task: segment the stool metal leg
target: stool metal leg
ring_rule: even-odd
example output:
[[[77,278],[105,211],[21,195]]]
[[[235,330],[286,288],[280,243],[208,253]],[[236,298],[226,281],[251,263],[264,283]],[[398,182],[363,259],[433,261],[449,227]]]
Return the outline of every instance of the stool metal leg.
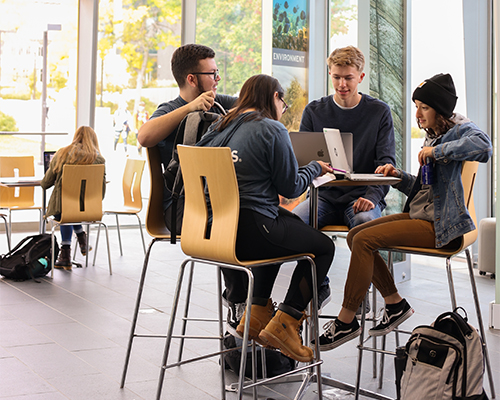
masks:
[[[139,286],[132,321],[128,344],[121,381],[120,388],[124,387],[127,372],[128,368],[133,340],[136,335],[135,330],[137,323],[138,315],[141,302],[142,296],[145,280],[149,259],[149,258],[153,244],[159,239],[153,239],[150,244],[147,251],[143,264]]]
[[[489,357],[488,349],[486,344],[486,340],[484,328],[480,306],[474,274],[473,269],[473,265],[471,255],[468,248],[464,251],[466,252],[469,274],[474,301],[478,322],[479,327],[481,335],[484,345],[484,349],[485,361],[488,374],[488,378],[490,386],[491,396],[493,400],[495,397],[495,392],[492,372]]]
[[[181,336],[183,336],[186,334],[187,325],[189,309],[190,302],[191,298],[194,267],[194,261],[191,261],[191,263],[188,280],[185,306],[183,320],[181,332]],[[183,337],[180,340],[178,359],[178,363],[182,360],[182,356],[185,338]]]

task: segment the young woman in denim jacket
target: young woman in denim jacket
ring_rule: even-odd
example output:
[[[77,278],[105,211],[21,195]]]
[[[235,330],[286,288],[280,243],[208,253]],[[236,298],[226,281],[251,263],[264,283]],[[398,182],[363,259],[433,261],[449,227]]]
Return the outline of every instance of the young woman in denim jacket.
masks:
[[[361,332],[355,313],[371,283],[381,292],[386,304],[382,321],[368,332],[372,336],[380,336],[389,333],[413,314],[413,310],[405,299],[398,294],[392,275],[377,249],[394,246],[413,246],[427,248],[441,248],[445,246],[456,246],[462,235],[476,229],[465,205],[461,175],[463,161],[487,162],[492,155],[492,145],[489,137],[467,118],[453,112],[457,99],[453,80],[449,74],[438,74],[420,84],[414,91],[412,98],[416,106],[416,116],[419,127],[426,132],[424,144],[417,157],[421,166],[417,177],[388,164],[378,167],[375,172],[403,179],[394,186],[408,196],[403,212],[382,217],[351,229],[347,237],[347,242],[352,252],[342,307],[337,319],[325,324],[326,331],[320,337],[320,350],[330,350],[358,336]],[[433,166],[433,182],[422,182],[422,170],[427,168],[426,163]]]

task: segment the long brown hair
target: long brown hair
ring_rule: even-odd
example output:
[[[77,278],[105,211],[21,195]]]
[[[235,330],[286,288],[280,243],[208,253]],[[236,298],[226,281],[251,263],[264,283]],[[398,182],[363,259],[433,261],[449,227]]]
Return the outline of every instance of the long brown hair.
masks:
[[[278,120],[278,116],[281,111],[277,109],[274,99],[274,94],[277,92],[281,99],[285,94],[278,80],[271,76],[263,74],[251,76],[244,84],[241,89],[239,97],[234,108],[226,115],[222,119],[217,128],[218,131],[222,131],[235,119],[249,109],[257,110],[245,117],[245,121],[260,120],[267,118]]]
[[[94,163],[100,151],[97,136],[94,130],[88,126],[80,126],[75,133],[71,144],[58,150],[55,164],[52,170],[56,173],[62,170],[63,164],[68,164],[85,165]]]

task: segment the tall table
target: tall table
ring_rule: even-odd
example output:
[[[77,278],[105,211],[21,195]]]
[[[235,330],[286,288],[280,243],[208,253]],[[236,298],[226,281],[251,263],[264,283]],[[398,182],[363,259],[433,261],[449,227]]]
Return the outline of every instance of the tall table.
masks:
[[[22,187],[34,187],[41,186],[41,180],[34,177],[11,177],[13,178],[6,177],[2,177],[0,180],[0,186],[9,188]],[[42,205],[42,215],[45,216],[46,206],[46,192],[47,191],[43,190]],[[42,224],[42,233],[46,232],[45,221]]]
[[[360,186],[383,185],[392,185],[401,181],[401,179],[393,177],[388,177],[384,179],[370,180],[356,180],[340,179],[329,181],[316,188],[314,184],[310,186],[309,199],[310,197],[310,223],[314,228],[318,229],[318,197],[319,187],[338,186]],[[349,392],[354,393],[356,400],[360,394],[361,395],[372,398],[382,400],[393,400],[392,398],[370,391],[357,387],[354,385],[339,381],[329,377],[321,376],[322,385],[323,384]],[[360,369],[362,365],[358,365],[358,369]]]

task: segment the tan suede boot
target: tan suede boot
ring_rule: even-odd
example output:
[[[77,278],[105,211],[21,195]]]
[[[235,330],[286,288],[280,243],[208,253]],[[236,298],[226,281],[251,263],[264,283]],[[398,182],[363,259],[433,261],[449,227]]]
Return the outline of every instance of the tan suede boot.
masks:
[[[252,304],[251,309],[251,316],[249,332],[249,338],[254,340],[261,345],[266,345],[259,339],[259,334],[267,325],[272,318],[274,310],[272,299],[268,299],[268,302],[266,306],[263,306]],[[243,338],[245,320],[246,320],[246,310],[236,330],[237,333]]]
[[[276,314],[265,328],[260,332],[259,337],[261,340],[269,346],[280,349],[282,353],[300,362],[310,362],[313,358],[313,351],[308,347],[302,345],[302,341],[299,332],[300,327],[306,316],[304,312],[299,321],[281,310],[278,310]]]

